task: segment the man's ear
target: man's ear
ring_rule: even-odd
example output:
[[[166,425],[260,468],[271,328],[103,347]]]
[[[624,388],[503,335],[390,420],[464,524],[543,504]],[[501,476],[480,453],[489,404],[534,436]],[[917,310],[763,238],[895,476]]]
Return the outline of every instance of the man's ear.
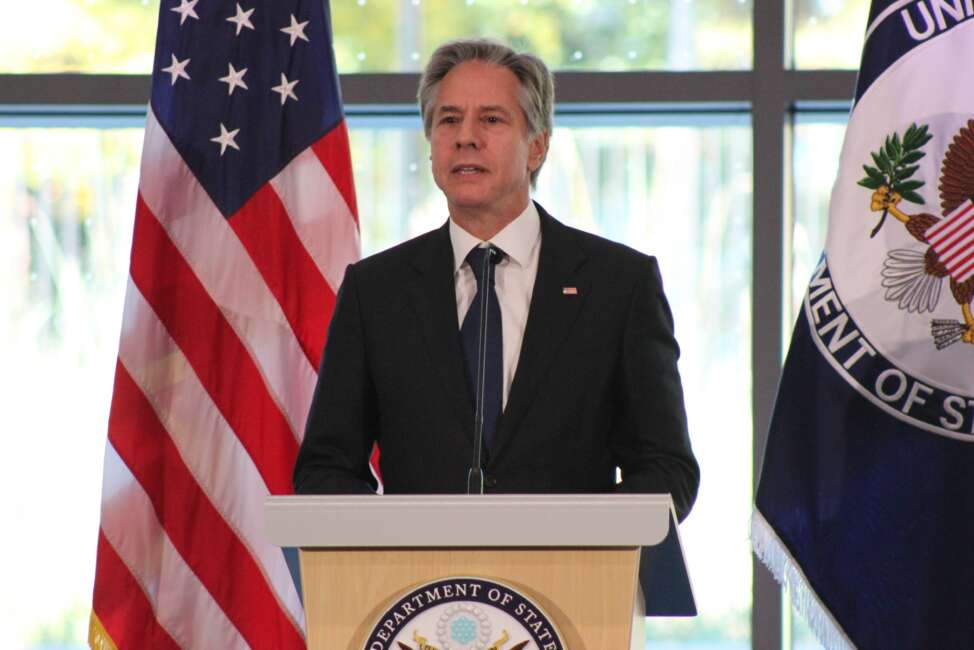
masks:
[[[544,161],[546,157],[549,145],[549,132],[545,130],[531,137],[529,144],[529,152],[528,165],[529,171],[534,171],[539,168]]]

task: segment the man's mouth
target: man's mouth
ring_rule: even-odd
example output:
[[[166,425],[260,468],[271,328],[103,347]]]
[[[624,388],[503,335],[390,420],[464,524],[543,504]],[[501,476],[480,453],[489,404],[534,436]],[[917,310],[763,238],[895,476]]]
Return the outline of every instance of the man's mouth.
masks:
[[[451,170],[452,173],[460,175],[470,175],[487,172],[486,168],[477,165],[469,164],[455,165]]]

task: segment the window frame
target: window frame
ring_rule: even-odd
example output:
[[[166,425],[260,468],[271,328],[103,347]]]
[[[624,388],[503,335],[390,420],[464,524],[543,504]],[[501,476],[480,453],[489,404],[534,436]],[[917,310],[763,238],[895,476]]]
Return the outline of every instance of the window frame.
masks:
[[[790,0],[753,0],[752,34],[753,60],[752,70],[671,72],[652,71],[556,73],[559,115],[619,116],[650,113],[689,114],[732,111],[751,115],[753,155],[751,342],[753,464],[752,491],[757,486],[785,344],[792,328],[788,314],[791,297],[791,133],[796,114],[822,109],[847,110],[855,87],[855,70],[795,70],[792,66]],[[0,74],[0,126],[78,123],[92,117],[144,118],[150,85],[149,75],[81,74]],[[339,76],[347,116],[351,118],[417,115],[415,96],[419,75],[415,73],[365,73]],[[751,647],[756,648],[780,648],[789,637],[784,622],[781,590],[768,571],[752,556],[753,594],[751,614]]]

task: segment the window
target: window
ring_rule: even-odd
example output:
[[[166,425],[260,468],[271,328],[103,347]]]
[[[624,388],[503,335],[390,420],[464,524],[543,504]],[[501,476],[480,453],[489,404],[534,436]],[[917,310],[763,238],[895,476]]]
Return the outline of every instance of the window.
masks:
[[[0,516],[8,523],[3,541],[0,568],[6,587],[0,594],[0,635],[6,648],[79,648],[86,637],[98,529],[102,465],[128,265],[142,135],[142,128],[0,128],[0,295],[5,308],[0,313],[0,355],[4,360],[0,380],[3,384],[5,448],[0,465]]]
[[[794,57],[795,67],[801,69],[854,69],[858,68],[866,26],[869,2],[848,2],[844,0],[796,0],[794,4]]]
[[[47,0],[40,2],[10,4],[4,8],[5,18],[0,24],[0,73],[44,73],[67,72],[144,74],[151,70],[159,5],[159,0]]]
[[[869,3],[819,0],[332,0],[335,49],[348,109],[364,250],[371,253],[443,222],[446,208],[428,173],[427,149],[411,100],[418,70],[435,45],[452,36],[492,36],[537,53],[558,71],[559,104],[552,150],[535,196],[560,219],[657,255],[676,322],[692,437],[704,473],[698,504],[682,530],[701,615],[695,619],[653,620],[647,627],[653,647],[735,649],[787,646],[809,650],[817,646],[797,619],[792,630],[777,587],[753,564],[747,538],[755,455],[760,453],[791,321],[824,240],[827,207]],[[50,0],[9,9],[0,31],[0,194],[0,293],[7,308],[0,314],[6,394],[9,451],[0,467],[0,488],[13,497],[0,502],[0,514],[24,532],[4,540],[0,574],[18,588],[0,594],[0,635],[6,648],[83,648],[89,608],[100,491],[100,472],[126,276],[144,117],[131,96],[151,71],[157,15],[167,8],[155,0]],[[67,528],[78,542],[51,554],[54,536]],[[793,83],[757,83],[754,74],[786,75]],[[54,571],[36,569],[54,557]]]
[[[333,4],[336,59],[340,70],[348,72],[388,72],[419,71],[437,45],[458,35],[494,37],[539,54],[553,69],[614,71],[649,69],[672,70],[709,69],[746,69],[751,63],[750,0],[351,0]],[[396,35],[390,47],[389,35]]]

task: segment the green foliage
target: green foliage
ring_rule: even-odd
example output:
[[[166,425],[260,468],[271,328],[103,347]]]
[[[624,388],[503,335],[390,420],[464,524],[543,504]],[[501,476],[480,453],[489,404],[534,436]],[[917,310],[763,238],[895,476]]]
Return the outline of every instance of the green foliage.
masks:
[[[740,53],[748,51],[750,4],[720,0],[703,0],[680,4],[643,0],[634,1],[560,0],[425,0],[415,3],[408,0],[332,0],[331,5],[333,33],[338,71],[344,73],[420,70],[436,46],[452,39],[481,36],[499,39],[517,49],[532,51],[555,70],[624,70],[668,68],[682,64],[674,61],[686,52],[689,67],[736,69],[749,65]]]
[[[907,129],[902,138],[896,133],[886,137],[884,144],[879,150],[870,153],[875,166],[863,165],[866,176],[858,181],[858,185],[874,190],[886,185],[891,192],[899,193],[905,200],[922,205],[925,201],[916,191],[926,183],[919,180],[908,180],[915,174],[919,167],[916,163],[924,157],[925,153],[921,149],[933,136],[928,131],[928,125],[918,126],[914,122]]]
[[[750,608],[729,610],[719,614],[703,614],[690,618],[646,618],[646,631],[647,647],[651,648],[666,643],[670,644],[685,643],[692,648],[698,644],[708,647],[738,647],[738,644],[746,644],[750,635]]]
[[[335,55],[340,73],[418,71],[436,46],[449,39],[477,36],[495,37],[519,49],[532,51],[557,70],[740,69],[750,66],[751,1],[703,0],[676,3],[654,0],[358,0],[330,0]],[[178,1],[140,0],[46,0],[38,3],[21,3],[8,21],[0,21],[0,72],[24,73],[51,72],[149,73],[152,69],[156,28],[160,16],[172,18],[170,10]],[[23,24],[44,24],[44,30],[23,30]]]
[[[50,650],[64,648],[65,650],[82,647],[86,638],[87,626],[90,613],[90,607],[81,603],[75,603],[68,608],[55,614],[46,620],[38,624],[31,635],[30,648]]]
[[[160,11],[159,0],[45,0],[41,2],[11,4],[13,13],[0,23],[0,73],[45,73],[68,72],[146,74],[151,73],[157,22]],[[24,29],[23,25],[43,25],[44,29]]]

